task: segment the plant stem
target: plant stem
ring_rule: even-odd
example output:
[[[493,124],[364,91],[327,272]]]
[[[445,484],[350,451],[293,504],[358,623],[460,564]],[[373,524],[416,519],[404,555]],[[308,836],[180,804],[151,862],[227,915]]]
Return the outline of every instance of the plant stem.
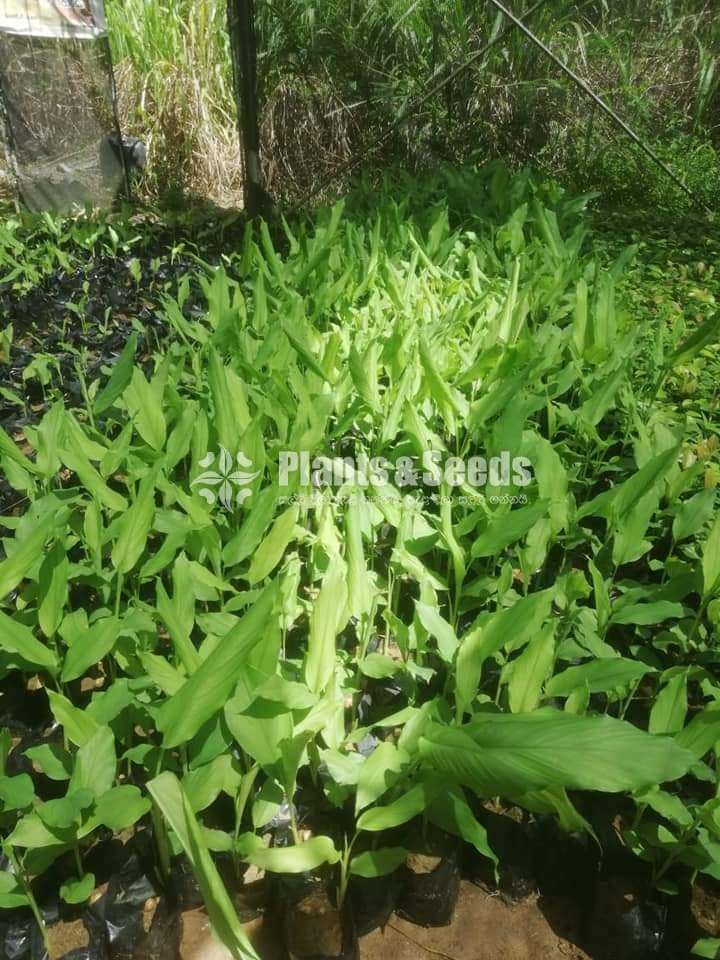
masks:
[[[24,871],[18,861],[13,848],[8,846],[5,851],[14,869],[17,878],[27,899],[31,910],[39,928],[47,954],[50,955],[50,947],[47,930],[43,917],[38,904],[34,896],[28,879]]]

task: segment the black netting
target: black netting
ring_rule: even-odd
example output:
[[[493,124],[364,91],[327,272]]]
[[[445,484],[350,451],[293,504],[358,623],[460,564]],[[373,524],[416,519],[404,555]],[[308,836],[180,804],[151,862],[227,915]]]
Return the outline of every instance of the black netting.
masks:
[[[97,39],[49,38],[0,32],[0,93],[3,103],[5,133],[21,195],[25,203],[33,209],[67,210],[79,204],[108,205],[122,187],[124,176],[120,139],[114,112],[112,73],[108,42],[105,36]]]

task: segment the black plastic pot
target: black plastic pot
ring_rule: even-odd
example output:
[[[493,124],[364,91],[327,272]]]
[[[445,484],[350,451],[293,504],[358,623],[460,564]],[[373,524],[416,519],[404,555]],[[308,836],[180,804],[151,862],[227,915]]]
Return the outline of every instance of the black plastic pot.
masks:
[[[476,884],[492,889],[498,889],[505,900],[512,902],[519,902],[536,893],[538,888],[536,839],[528,823],[519,821],[506,814],[497,814],[480,807],[475,813],[486,830],[489,844],[499,860],[498,870],[499,884],[496,880],[494,864],[467,844],[464,849],[464,867],[467,878]]]
[[[375,878],[367,878],[356,876],[351,877],[348,887],[348,895],[358,937],[364,936],[379,928],[385,927],[395,909],[401,886],[398,873],[395,872],[387,876]]]
[[[326,884],[314,877],[306,877],[304,882],[293,884],[291,896],[285,898],[282,904],[282,927],[285,946],[290,960],[359,960],[359,950],[358,937],[351,909],[347,906],[340,910],[336,908],[328,892]]]
[[[665,899],[651,888],[639,886],[624,877],[606,877],[598,880],[595,887],[592,909],[586,926],[584,947],[595,960],[648,960],[660,956],[664,941],[668,910]]]
[[[400,916],[415,924],[426,927],[446,926],[452,921],[459,893],[461,876],[457,844],[449,843],[430,842],[423,848],[410,854],[400,872],[401,889],[397,900],[396,911]]]

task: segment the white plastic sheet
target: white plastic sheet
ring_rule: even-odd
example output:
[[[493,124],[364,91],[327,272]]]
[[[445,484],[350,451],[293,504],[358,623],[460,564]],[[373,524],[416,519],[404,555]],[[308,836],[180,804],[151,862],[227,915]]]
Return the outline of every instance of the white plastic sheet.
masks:
[[[106,25],[104,13],[103,0],[0,0],[0,31],[14,35],[39,38],[76,39],[97,39],[106,35]]]

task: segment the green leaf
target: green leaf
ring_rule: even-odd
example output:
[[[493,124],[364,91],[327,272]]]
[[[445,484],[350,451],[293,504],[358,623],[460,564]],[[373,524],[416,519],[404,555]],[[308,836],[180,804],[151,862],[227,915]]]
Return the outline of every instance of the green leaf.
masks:
[[[91,739],[97,731],[99,727],[98,723],[85,711],[78,709],[64,696],[46,688],[52,712],[56,720],[63,728],[68,739],[77,746],[81,747]]]
[[[555,656],[555,625],[551,623],[541,630],[535,638],[530,641],[521,656],[512,663],[512,670],[508,686],[509,705],[512,713],[524,713],[533,711],[538,705],[543,685],[552,672]]]
[[[687,689],[688,672],[684,671],[671,678],[656,698],[650,714],[649,727],[649,732],[653,734],[670,734],[677,733],[683,729],[688,708]]]
[[[202,832],[180,783],[172,773],[166,772],[148,783],[148,788],[155,802],[175,833],[191,865],[202,894],[211,924],[216,936],[229,951],[234,960],[259,960],[243,930],[232,902],[229,897],[209,852]]]
[[[27,774],[20,774],[16,776],[0,776],[0,803],[6,811],[19,810],[24,810],[32,804],[34,799],[34,786],[31,777]]]
[[[68,795],[77,790],[88,790],[98,799],[111,790],[115,778],[117,762],[115,748],[115,738],[112,730],[107,725],[98,728],[91,738],[79,748],[75,757],[73,773],[68,788]]]
[[[61,678],[64,683],[70,682],[84,675],[89,668],[98,663],[108,655],[114,647],[122,627],[122,622],[113,617],[98,620],[87,630],[79,633],[74,639],[66,654]]]
[[[571,667],[551,679],[546,685],[545,692],[546,697],[558,697],[569,696],[579,687],[588,689],[590,693],[609,692],[637,681],[653,669],[643,662],[621,658],[600,658],[578,666]]]
[[[385,876],[393,872],[405,863],[408,855],[408,850],[401,847],[386,847],[364,852],[352,858],[350,865],[350,874],[369,879]]]
[[[94,414],[99,415],[106,411],[123,393],[131,380],[137,343],[137,333],[133,331],[113,368],[110,378],[104,388],[98,393],[94,405]]]
[[[520,648],[539,631],[550,612],[555,591],[550,589],[527,596],[517,601],[512,607],[495,612],[479,626],[474,629],[462,640],[458,655],[456,673],[456,707],[459,718],[466,711],[477,693],[485,660],[494,655],[506,645],[512,650]]]
[[[229,542],[223,550],[223,560],[226,565],[231,566],[241,563],[255,551],[272,519],[278,498],[278,489],[274,486],[263,488],[250,502],[250,506],[245,520],[239,531]]]
[[[41,519],[34,522],[30,529],[25,529],[21,539],[15,538],[12,551],[7,558],[0,563],[0,599],[3,598],[19,584],[36,564],[39,558],[43,556],[45,543],[53,532],[57,524],[64,522],[64,518],[51,511]]]
[[[55,653],[34,637],[30,628],[0,611],[0,649],[19,656],[27,663],[39,669],[46,670],[52,674],[57,673],[58,665]]]
[[[265,767],[272,766],[282,758],[281,743],[291,738],[293,734],[293,715],[281,704],[260,701],[237,712],[238,701],[230,700],[225,707],[225,717],[228,727],[242,749],[260,765]]]
[[[110,789],[99,798],[95,808],[94,819],[99,823],[116,833],[120,832],[129,828],[139,821],[150,809],[150,802],[140,791],[137,787],[130,785],[122,785]]]
[[[166,433],[166,422],[160,397],[158,397],[154,382],[150,385],[139,367],[134,367],[129,385],[125,390],[123,396],[138,433],[143,440],[156,451],[162,451],[165,445]]]
[[[64,831],[75,830],[79,825],[84,812],[92,806],[95,798],[92,791],[85,789],[80,789],[64,797],[48,801],[38,806],[36,811],[43,824],[51,831],[60,833]]]
[[[408,765],[410,758],[405,752],[400,750],[393,744],[387,741],[382,741],[365,761],[359,771],[357,786],[355,809],[356,814],[379,799],[383,794],[395,784],[404,768]]]
[[[0,872],[0,909],[13,909],[28,906],[29,901],[14,875],[5,870]]]
[[[550,786],[607,792],[621,792],[680,778],[690,769],[696,759],[670,738],[654,737],[625,722],[606,717],[590,716],[584,717],[543,709],[530,714],[481,714],[463,728],[446,728],[436,724],[427,727],[419,745],[421,759],[432,769],[476,790],[482,796],[513,796]]]
[[[246,858],[249,862],[269,872],[278,873],[299,874],[313,870],[325,864],[333,864],[339,862],[340,856],[333,842],[329,837],[319,836],[293,846],[278,848],[260,848],[249,852]]]
[[[665,601],[657,601],[655,602],[624,605],[612,613],[610,621],[613,624],[636,625],[655,625],[671,619],[680,619],[686,614],[682,604]]]
[[[720,956],[720,939],[714,938],[706,938],[696,942],[692,949],[692,955],[710,960],[719,960]]]
[[[243,671],[249,655],[260,642],[267,643],[270,633],[278,630],[277,604],[279,599],[277,585],[274,581],[265,588],[250,609],[219,643],[198,669],[177,692],[159,710],[157,716],[157,728],[164,733],[164,744],[167,749],[184,743],[197,733],[204,723],[223,708]]]
[[[681,505],[673,521],[672,534],[676,543],[697,535],[714,514],[716,493],[715,489],[707,489],[699,493]]]
[[[720,336],[720,314],[715,314],[709,318],[675,350],[668,360],[667,366],[672,367],[688,363],[704,349],[717,341]]]
[[[417,599],[415,605],[417,614],[420,622],[427,632],[437,640],[438,650],[443,660],[448,664],[452,661],[459,644],[456,634],[452,627],[438,612],[435,608]]]
[[[147,546],[148,535],[151,529],[155,512],[155,486],[158,470],[152,470],[140,482],[137,497],[118,525],[118,536],[111,554],[112,562],[116,570],[121,574],[128,574],[137,563]]]
[[[407,822],[424,811],[435,796],[441,789],[440,784],[432,784],[421,783],[416,785],[403,795],[389,805],[366,810],[359,818],[356,825],[358,831],[379,832],[399,826]]]
[[[38,621],[41,629],[47,638],[54,635],[60,624],[68,594],[68,563],[67,554],[64,543],[58,540],[42,562],[39,573],[39,594]]]
[[[345,574],[345,566],[339,556],[332,556],[311,614],[307,656],[305,664],[305,677],[308,687],[316,694],[321,694],[330,681],[334,673],[336,660],[335,640],[345,621],[345,610],[347,594],[347,586]]]
[[[299,511],[299,505],[295,504],[278,517],[268,534],[259,546],[254,554],[248,574],[248,579],[251,584],[255,584],[263,580],[273,572],[282,559],[289,544],[293,538]]]
[[[91,895],[95,887],[95,876],[91,873],[86,873],[81,878],[63,883],[60,888],[60,896],[63,901],[69,904],[79,904],[85,902]]]
[[[704,592],[705,597],[710,597],[720,588],[720,517],[718,517],[713,526],[704,547],[702,565],[703,572]]]
[[[71,773],[71,757],[59,743],[47,743],[36,747],[32,747],[25,750],[25,754],[34,764],[38,766],[47,777],[55,781],[61,782],[70,779]]]
[[[700,759],[713,749],[720,737],[720,704],[713,704],[694,716],[690,723],[676,735],[675,742],[684,749],[689,751],[696,759]]]
[[[507,547],[524,537],[535,524],[539,520],[546,515],[551,502],[543,499],[519,509],[493,516],[488,527],[474,542],[471,549],[472,558],[477,558],[497,556]]]
[[[456,835],[470,844],[483,856],[492,861],[496,866],[499,862],[489,843],[486,830],[478,821],[474,815],[461,790],[457,788],[451,788],[446,791],[429,806],[428,814],[430,819],[448,833]]]

